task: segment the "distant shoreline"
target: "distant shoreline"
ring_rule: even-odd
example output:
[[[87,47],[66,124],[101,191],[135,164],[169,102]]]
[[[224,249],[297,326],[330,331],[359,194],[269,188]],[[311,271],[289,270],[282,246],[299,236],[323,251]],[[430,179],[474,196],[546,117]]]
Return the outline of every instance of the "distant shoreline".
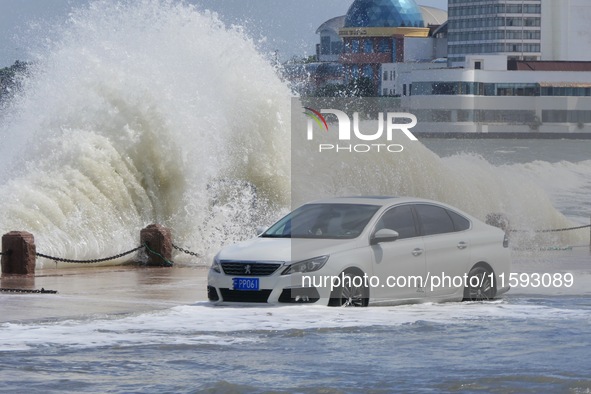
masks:
[[[470,132],[413,132],[414,135],[421,138],[463,139],[550,139],[587,140],[591,140],[591,133],[587,132],[565,133],[553,132],[530,132],[526,133],[518,132],[494,132],[484,133],[480,132],[476,133]]]

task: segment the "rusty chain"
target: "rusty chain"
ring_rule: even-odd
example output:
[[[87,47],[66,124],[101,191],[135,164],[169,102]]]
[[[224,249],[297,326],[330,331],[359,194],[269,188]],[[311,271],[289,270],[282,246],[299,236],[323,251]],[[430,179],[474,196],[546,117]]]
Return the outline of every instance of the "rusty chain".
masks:
[[[113,260],[128,255],[141,249],[145,248],[145,244],[140,246],[126,252],[121,253],[110,257],[98,259],[82,260],[69,259],[51,256],[40,253],[36,253],[36,256],[46,258],[55,261],[55,262],[74,263],[86,264],[103,262]]]
[[[58,292],[55,290],[47,290],[43,288],[39,289],[40,290],[24,289],[10,289],[0,288],[0,292],[7,293],[24,293],[45,294],[55,294]]]
[[[174,244],[172,244],[173,248],[189,255],[196,257],[200,257],[202,256],[198,253],[189,251],[190,250],[184,249]]]
[[[591,225],[582,225],[582,226],[566,228],[558,229],[554,229],[536,230],[533,232],[538,233],[559,232],[566,231],[576,230],[580,229],[589,228],[591,227]],[[528,230],[509,230],[509,232],[531,232]]]

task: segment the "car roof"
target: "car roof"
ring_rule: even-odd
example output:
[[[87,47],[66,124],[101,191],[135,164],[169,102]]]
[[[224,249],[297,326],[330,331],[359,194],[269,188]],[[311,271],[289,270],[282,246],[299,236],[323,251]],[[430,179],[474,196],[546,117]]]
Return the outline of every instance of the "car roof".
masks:
[[[388,206],[393,204],[406,203],[432,203],[445,206],[446,204],[430,200],[418,198],[410,197],[377,196],[351,196],[347,197],[336,197],[308,202],[307,204],[358,204],[382,206]]]

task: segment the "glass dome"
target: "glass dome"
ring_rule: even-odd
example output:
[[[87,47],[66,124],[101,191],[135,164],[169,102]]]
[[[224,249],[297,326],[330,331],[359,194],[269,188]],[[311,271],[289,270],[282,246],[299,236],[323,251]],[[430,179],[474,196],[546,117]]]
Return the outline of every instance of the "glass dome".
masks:
[[[420,9],[414,0],[355,0],[349,9],[346,16],[345,23],[345,27],[424,27],[424,20]]]

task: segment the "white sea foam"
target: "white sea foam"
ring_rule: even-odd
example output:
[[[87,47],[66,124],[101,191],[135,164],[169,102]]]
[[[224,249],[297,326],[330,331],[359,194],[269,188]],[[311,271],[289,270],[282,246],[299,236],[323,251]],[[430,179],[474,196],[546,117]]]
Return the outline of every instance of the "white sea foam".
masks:
[[[195,345],[208,344],[221,346],[263,340],[261,335],[251,336],[250,333],[313,329],[365,328],[377,326],[391,327],[426,322],[445,325],[468,324],[472,322],[485,321],[492,325],[498,320],[513,319],[544,322],[553,320],[588,321],[588,312],[582,310],[535,305],[514,304],[503,301],[497,301],[492,303],[458,303],[407,305],[394,307],[356,308],[334,308],[315,306],[249,307],[215,307],[205,303],[180,306],[167,310],[131,316],[77,321],[23,324],[7,323],[0,325],[0,351],[14,351],[43,346],[93,347],[162,344],[175,345],[182,344]]]

